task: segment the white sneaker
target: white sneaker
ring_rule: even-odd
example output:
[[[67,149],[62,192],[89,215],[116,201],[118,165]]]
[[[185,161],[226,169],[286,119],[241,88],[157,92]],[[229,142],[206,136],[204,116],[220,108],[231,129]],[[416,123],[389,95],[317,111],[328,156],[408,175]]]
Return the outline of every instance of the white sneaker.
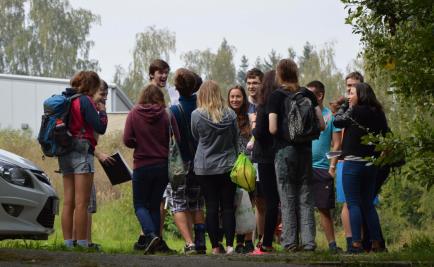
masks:
[[[227,246],[226,249],[226,254],[229,255],[233,254],[234,252],[234,248],[231,246]]]

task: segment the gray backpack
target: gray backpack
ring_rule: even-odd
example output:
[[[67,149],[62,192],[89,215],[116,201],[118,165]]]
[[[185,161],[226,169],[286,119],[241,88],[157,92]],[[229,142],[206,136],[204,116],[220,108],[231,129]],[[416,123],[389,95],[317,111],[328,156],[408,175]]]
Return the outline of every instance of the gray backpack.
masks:
[[[283,136],[285,140],[291,143],[304,143],[319,138],[321,132],[318,118],[316,116],[312,102],[309,98],[304,96],[302,92],[291,93],[282,89],[277,89],[286,95],[284,102],[284,115],[281,126],[283,131]]]

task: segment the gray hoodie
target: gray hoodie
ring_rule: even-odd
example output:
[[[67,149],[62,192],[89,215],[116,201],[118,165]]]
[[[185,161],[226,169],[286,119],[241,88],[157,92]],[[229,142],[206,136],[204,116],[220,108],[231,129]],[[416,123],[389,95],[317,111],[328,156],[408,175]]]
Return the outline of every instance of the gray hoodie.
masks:
[[[233,167],[237,157],[238,151],[238,144],[237,140],[238,136],[238,129],[236,115],[234,111],[228,108],[224,110],[222,121],[218,123],[214,123],[205,112],[198,109],[194,110],[191,116],[191,129],[193,137],[197,140],[198,145],[194,160],[194,170],[196,175],[211,175],[229,173]]]

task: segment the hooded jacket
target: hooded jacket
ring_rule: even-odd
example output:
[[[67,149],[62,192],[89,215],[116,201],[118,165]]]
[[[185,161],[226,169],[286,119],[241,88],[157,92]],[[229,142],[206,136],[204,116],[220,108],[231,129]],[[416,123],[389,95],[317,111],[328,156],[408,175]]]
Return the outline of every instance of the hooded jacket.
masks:
[[[135,169],[145,166],[167,163],[169,150],[169,125],[168,114],[163,106],[155,104],[146,104],[144,105],[137,105],[129,112],[126,122],[124,132],[123,141],[126,146],[134,149],[133,157],[134,161],[134,169]],[[173,131],[179,144],[179,132],[175,118],[172,115],[171,120]]]
[[[238,144],[237,140],[239,135],[238,130],[236,114],[233,110],[228,108],[224,110],[221,122],[217,123],[212,122],[208,115],[205,111],[198,109],[194,110],[191,116],[191,128],[193,137],[198,142],[198,146],[196,152],[194,160],[194,170],[197,175],[211,175],[222,174],[230,172],[233,167],[237,157],[238,151]]]
[[[79,138],[87,139],[90,143],[89,152],[93,154],[95,147],[97,144],[97,140],[94,133],[101,134],[101,135],[105,133],[107,126],[107,115],[105,111],[97,111],[95,104],[91,97],[86,95],[82,95],[72,100],[70,108],[68,128],[72,136]],[[78,93],[74,88],[68,88],[63,93],[66,97],[70,97]]]

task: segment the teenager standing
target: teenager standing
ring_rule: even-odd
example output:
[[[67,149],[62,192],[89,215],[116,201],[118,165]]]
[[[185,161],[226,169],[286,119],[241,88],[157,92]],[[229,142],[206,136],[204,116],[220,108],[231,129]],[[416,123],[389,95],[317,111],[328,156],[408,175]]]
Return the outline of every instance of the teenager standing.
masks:
[[[229,254],[233,252],[233,245],[235,230],[234,199],[236,186],[230,179],[230,172],[234,165],[238,152],[237,146],[238,130],[236,116],[235,112],[228,108],[225,101],[220,93],[220,89],[217,83],[213,81],[205,81],[201,86],[198,92],[197,101],[197,109],[191,114],[191,128],[193,136],[198,143],[197,149],[194,160],[194,171],[197,176],[205,197],[206,209],[206,223],[212,247],[213,254],[223,253],[219,247],[218,233],[219,229],[219,213],[221,210],[223,227],[226,239],[226,250]]]

